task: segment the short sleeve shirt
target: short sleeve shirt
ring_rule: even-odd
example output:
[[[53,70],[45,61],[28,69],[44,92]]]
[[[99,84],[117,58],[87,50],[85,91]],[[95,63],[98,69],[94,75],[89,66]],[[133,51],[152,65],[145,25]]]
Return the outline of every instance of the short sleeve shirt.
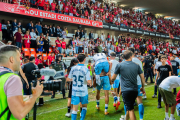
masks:
[[[171,67],[169,65],[165,65],[165,66],[162,65],[158,67],[157,71],[159,72],[160,76],[159,80],[162,81],[169,76],[169,72],[171,71]]]
[[[143,73],[142,70],[139,65],[131,61],[125,61],[120,63],[116,66],[115,71],[114,73],[117,74],[121,75],[120,80],[121,78],[121,90],[124,91],[138,91],[137,78],[138,75],[142,73]]]

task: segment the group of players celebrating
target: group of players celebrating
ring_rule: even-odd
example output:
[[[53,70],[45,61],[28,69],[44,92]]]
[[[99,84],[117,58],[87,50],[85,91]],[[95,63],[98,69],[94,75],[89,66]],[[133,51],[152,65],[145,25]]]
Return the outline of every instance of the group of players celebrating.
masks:
[[[72,59],[70,66],[68,69],[68,76],[67,81],[71,82],[69,93],[68,106],[68,112],[65,116],[70,117],[71,115],[72,120],[76,120],[77,116],[79,102],[80,104],[81,110],[80,112],[81,120],[84,120],[86,115],[87,110],[88,98],[88,93],[87,84],[92,85],[97,88],[96,99],[96,103],[97,103],[96,107],[98,111],[100,108],[100,90],[103,88],[105,95],[105,109],[104,114],[107,115],[109,114],[108,110],[109,98],[109,93],[111,89],[112,85],[113,87],[113,91],[111,91],[114,101],[113,105],[117,111],[120,104],[120,100],[121,90],[118,94],[118,88],[120,84],[120,75],[118,72],[117,67],[119,63],[119,61],[115,60],[116,54],[111,52],[110,57],[111,61],[108,61],[106,55],[103,53],[96,53],[93,58],[94,62],[91,66],[92,73],[92,77],[90,76],[90,72],[88,68],[84,64],[86,60],[86,56],[83,54],[79,54],[76,60],[76,58]],[[132,61],[139,65],[139,69],[141,69],[138,75],[135,76],[137,80],[138,90],[138,94],[137,101],[139,109],[140,120],[143,120],[144,111],[144,107],[142,101],[142,94],[144,90],[144,77],[142,73],[142,62],[137,58],[133,54],[133,58]],[[134,101],[130,99],[125,101],[123,97],[124,105],[125,103],[124,108],[126,116],[128,119],[131,114],[128,112],[131,111],[135,108],[132,105]],[[136,52],[135,51],[134,48],[129,48],[129,49],[132,53]],[[128,73],[128,68],[124,71]]]
[[[149,59],[153,56],[150,55],[145,57],[145,59],[143,62],[135,56],[135,48],[130,48],[123,53],[124,60],[120,64],[116,59],[115,61],[116,55],[113,51],[110,55],[110,61],[108,61],[106,55],[103,53],[98,53],[93,56],[94,63],[92,65],[88,64],[88,67],[84,65],[87,57],[83,54],[79,54],[76,58],[72,58],[70,66],[68,69],[68,74],[67,81],[71,82],[70,86],[68,104],[68,113],[66,113],[66,116],[69,117],[71,116],[72,120],[76,120],[77,116],[78,108],[79,103],[80,105],[80,112],[81,120],[84,120],[86,115],[87,110],[88,98],[88,93],[87,84],[97,88],[96,99],[96,107],[98,111],[100,108],[100,92],[103,87],[105,98],[105,107],[104,114],[107,115],[109,114],[108,110],[109,98],[109,93],[110,91],[114,99],[113,105],[117,111],[120,104],[120,96],[122,95],[123,100],[124,104],[125,117],[120,119],[123,120],[136,120],[136,117],[134,113],[134,106],[135,100],[137,100],[140,120],[143,120],[144,112],[144,108],[142,100],[143,93],[145,96],[145,91],[144,87],[145,83],[144,72],[146,73],[146,83],[150,75],[151,77],[151,83],[153,83],[152,77],[152,73],[154,69],[155,81],[155,90],[153,98],[157,96],[157,86],[159,87],[158,98],[158,108],[161,108],[161,96],[165,104],[165,120],[175,120],[174,115],[175,107],[179,116],[180,116],[180,90],[175,101],[174,95],[176,95],[176,88],[180,86],[180,78],[178,75],[179,71],[178,70],[180,67],[179,63],[175,61],[175,59],[180,60],[173,56],[169,57],[171,61],[167,60],[167,56],[159,55],[157,60],[156,58],[153,64],[153,59]],[[171,105],[171,114],[169,119],[168,112],[169,105]],[[118,88],[120,88],[119,94],[118,92]],[[174,89],[174,93],[172,93],[172,89]],[[143,68],[145,69],[143,73]],[[110,89],[113,88],[113,91]]]

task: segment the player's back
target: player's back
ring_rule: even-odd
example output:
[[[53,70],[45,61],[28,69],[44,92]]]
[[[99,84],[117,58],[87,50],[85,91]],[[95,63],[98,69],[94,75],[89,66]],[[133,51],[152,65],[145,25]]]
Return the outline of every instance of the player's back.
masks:
[[[117,66],[119,62],[116,60],[110,60],[110,61],[112,64],[111,72],[111,76],[114,74],[116,66]],[[118,79],[119,79],[119,75],[115,78]]]
[[[72,68],[70,72],[70,73],[72,80],[73,83],[72,88],[72,95],[74,96],[78,96],[82,97],[87,95],[88,94],[87,87],[87,80],[91,80],[90,75],[90,73],[87,67],[82,64],[79,64],[73,67]]]
[[[103,53],[98,53],[94,55],[93,58],[94,61],[97,65],[97,61],[98,63],[103,61],[107,61],[106,55]]]

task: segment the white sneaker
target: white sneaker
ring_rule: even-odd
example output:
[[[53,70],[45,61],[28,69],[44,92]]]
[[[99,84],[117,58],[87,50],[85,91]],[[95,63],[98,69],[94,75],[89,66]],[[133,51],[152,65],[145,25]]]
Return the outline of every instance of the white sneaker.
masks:
[[[147,85],[147,83],[144,83],[144,85]]]
[[[169,120],[175,120],[174,116],[172,119],[171,116]]]
[[[147,99],[147,96],[145,95],[144,94],[142,98],[144,99]]]
[[[67,117],[71,117],[71,113],[66,113],[65,116]]]
[[[163,98],[161,98],[161,102],[163,102]]]

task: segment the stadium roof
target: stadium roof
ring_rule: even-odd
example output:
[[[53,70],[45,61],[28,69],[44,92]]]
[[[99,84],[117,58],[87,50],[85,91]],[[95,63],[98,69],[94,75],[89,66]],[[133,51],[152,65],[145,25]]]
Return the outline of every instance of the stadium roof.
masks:
[[[125,7],[140,9],[146,12],[150,12],[154,14],[158,14],[169,17],[175,19],[180,19],[180,13],[179,15],[180,11],[179,7],[180,5],[180,0],[112,0],[110,1],[115,1],[122,6]]]

